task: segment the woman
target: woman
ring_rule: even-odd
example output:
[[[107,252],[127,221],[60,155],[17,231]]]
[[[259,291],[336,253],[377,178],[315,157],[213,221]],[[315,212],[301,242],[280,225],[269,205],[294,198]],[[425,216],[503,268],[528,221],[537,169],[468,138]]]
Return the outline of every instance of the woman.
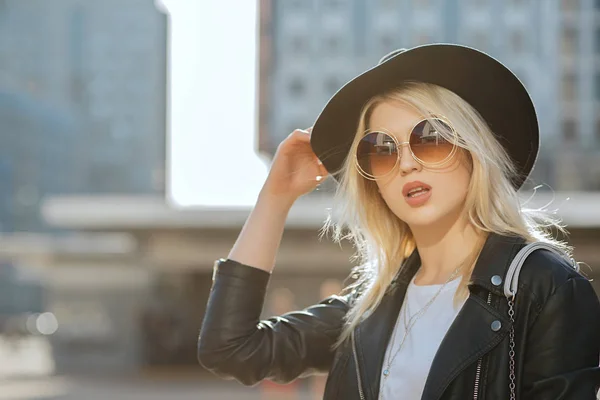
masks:
[[[508,302],[502,289],[509,265],[519,250],[529,242],[544,241],[568,253],[571,248],[551,237],[551,229],[561,227],[542,213],[522,210],[516,193],[532,170],[539,147],[537,116],[526,89],[506,67],[484,53],[459,45],[437,44],[396,51],[383,58],[378,65],[349,82],[333,96],[317,120],[312,132],[297,130],[281,143],[256,205],[227,259],[216,262],[213,286],[199,340],[199,360],[208,370],[250,386],[266,378],[283,383],[314,373],[328,373],[324,399],[562,399],[593,400],[600,383],[600,304],[589,281],[566,259],[541,249],[528,256],[518,278],[518,292],[514,305]],[[259,322],[263,299],[289,208],[299,196],[313,190],[328,172],[339,182],[336,199],[340,221],[325,224],[334,230],[336,240],[350,239],[356,247],[359,264],[352,275],[359,278],[340,296],[333,296],[310,308]]]

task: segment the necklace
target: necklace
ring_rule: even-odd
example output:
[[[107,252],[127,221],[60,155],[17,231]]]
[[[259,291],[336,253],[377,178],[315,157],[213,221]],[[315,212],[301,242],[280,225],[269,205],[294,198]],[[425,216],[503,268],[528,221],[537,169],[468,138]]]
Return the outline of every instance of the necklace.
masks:
[[[406,322],[408,313],[406,304],[405,303],[403,317],[405,322],[404,333],[403,337],[397,349],[393,355],[389,356],[383,371],[383,378],[384,382],[390,374],[390,369],[392,364],[396,357],[402,349],[408,335],[415,324],[437,298],[448,283],[454,279],[464,264],[462,262],[450,276],[447,280],[438,290],[435,294],[425,305],[425,306],[418,311]],[[390,348],[393,348],[396,336],[396,331],[392,337]],[[380,399],[384,398],[382,389]]]

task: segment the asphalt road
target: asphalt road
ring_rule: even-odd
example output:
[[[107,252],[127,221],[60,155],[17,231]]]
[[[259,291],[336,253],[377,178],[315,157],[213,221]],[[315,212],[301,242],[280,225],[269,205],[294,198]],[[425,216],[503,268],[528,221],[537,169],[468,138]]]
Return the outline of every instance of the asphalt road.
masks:
[[[320,395],[309,395],[309,384],[316,381],[301,381],[296,395],[278,392],[267,396],[260,387],[247,388],[236,382],[201,378],[195,373],[187,373],[174,368],[142,372],[136,376],[109,376],[105,375],[63,376],[53,376],[54,366],[49,345],[44,338],[33,337],[22,340],[10,340],[0,337],[0,400],[156,400],[160,399],[175,400],[308,400],[322,399]]]
[[[113,378],[49,377],[39,377],[37,378],[13,378],[0,380],[0,400],[160,400],[291,400],[312,400],[305,387],[300,395],[294,396],[283,394],[275,394],[270,397],[265,395],[257,388],[246,388],[231,382],[156,381],[138,378],[127,378],[117,379]]]

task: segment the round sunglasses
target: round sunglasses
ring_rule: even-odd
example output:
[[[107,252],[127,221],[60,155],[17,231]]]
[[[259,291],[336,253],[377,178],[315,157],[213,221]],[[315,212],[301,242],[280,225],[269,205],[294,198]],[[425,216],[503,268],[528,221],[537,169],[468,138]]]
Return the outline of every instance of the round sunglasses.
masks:
[[[355,156],[355,160],[358,171],[364,178],[372,180],[380,179],[393,172],[399,163],[401,155],[401,150],[402,145],[408,145],[413,159],[422,165],[428,167],[440,167],[450,160],[456,151],[456,141],[457,135],[448,120],[438,117],[421,119],[412,127],[408,142],[400,142],[392,135],[382,130],[367,131],[358,144]]]

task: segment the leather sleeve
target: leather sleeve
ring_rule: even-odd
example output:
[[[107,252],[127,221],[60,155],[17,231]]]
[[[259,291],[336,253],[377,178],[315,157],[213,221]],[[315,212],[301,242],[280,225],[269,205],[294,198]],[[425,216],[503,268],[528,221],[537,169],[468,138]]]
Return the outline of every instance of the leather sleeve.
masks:
[[[598,367],[600,358],[600,305],[596,294],[589,281],[582,277],[575,277],[567,280],[549,297],[531,328],[527,339],[523,378],[523,399],[534,400],[596,400],[597,389],[600,385],[600,368]]]
[[[344,317],[348,309],[347,299],[339,296],[332,296],[311,307],[260,321],[266,290],[270,276],[268,272],[227,259],[218,267],[215,273],[205,316],[201,328],[198,344],[198,359],[200,364],[217,375],[227,379],[235,379],[245,385],[253,385],[266,378],[279,383],[287,383],[299,377],[321,372],[327,372],[333,359],[331,347],[340,334]]]

